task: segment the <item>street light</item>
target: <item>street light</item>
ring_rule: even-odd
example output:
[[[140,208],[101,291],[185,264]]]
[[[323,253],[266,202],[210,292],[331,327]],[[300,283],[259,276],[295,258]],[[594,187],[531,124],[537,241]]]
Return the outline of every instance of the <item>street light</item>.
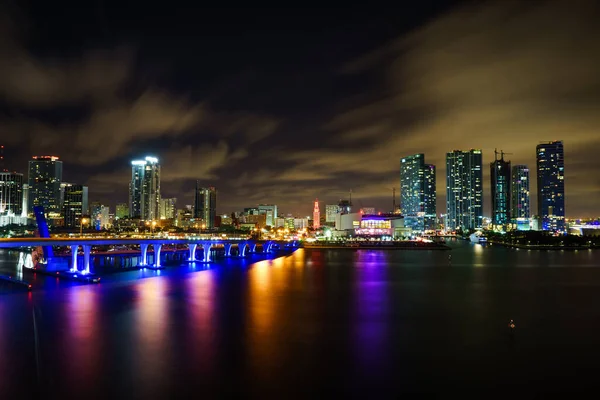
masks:
[[[82,236],[82,230],[84,222],[86,224],[88,223],[88,219],[86,218],[81,218],[80,223],[80,236]]]

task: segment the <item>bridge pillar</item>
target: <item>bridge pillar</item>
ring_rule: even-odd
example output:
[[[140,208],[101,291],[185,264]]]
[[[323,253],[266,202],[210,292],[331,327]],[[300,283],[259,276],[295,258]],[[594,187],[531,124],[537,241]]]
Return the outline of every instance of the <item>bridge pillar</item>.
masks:
[[[154,265],[155,267],[159,267],[160,265],[160,256],[161,252],[162,244],[155,244],[154,247],[154,254],[155,260]]]
[[[91,245],[83,245],[84,255],[84,273],[89,274],[90,272],[90,261]]]
[[[195,254],[197,246],[196,242],[188,245],[189,249],[189,257],[188,261],[192,262],[196,261],[196,257]]]
[[[71,245],[71,272],[77,272],[78,270],[77,259],[78,261],[78,251],[79,245]]]
[[[258,242],[257,244],[256,242],[251,245],[252,246],[251,249],[251,253],[256,253],[257,251]]]
[[[203,251],[203,261],[206,262],[210,262],[210,252],[212,245],[212,243],[210,242],[204,242],[202,243]]]
[[[140,266],[146,266],[147,264],[147,256],[148,244],[140,244],[141,252],[141,259]]]
[[[238,243],[238,256],[241,257],[245,257],[246,255],[246,247],[247,243],[245,242],[240,242],[242,243]]]
[[[232,243],[224,243],[225,256],[228,257],[232,256],[231,255],[231,251]]]
[[[267,241],[267,242],[263,244],[263,253],[269,253],[271,250],[272,241]]]

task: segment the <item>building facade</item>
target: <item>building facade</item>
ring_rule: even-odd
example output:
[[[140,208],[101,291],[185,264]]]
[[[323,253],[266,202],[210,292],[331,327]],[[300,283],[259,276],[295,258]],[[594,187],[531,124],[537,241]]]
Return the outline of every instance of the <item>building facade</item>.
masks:
[[[317,230],[318,229],[320,228],[320,212],[318,199],[316,199],[314,203],[313,212],[313,229]]]
[[[483,188],[482,165],[482,154],[481,150],[475,149],[464,151],[457,150],[447,153],[446,157],[447,179],[446,198],[447,218],[446,230],[455,230],[457,229],[470,230],[481,229],[483,222]]]
[[[88,213],[88,187],[81,185],[71,185],[64,187],[64,192],[63,211],[65,228],[76,228],[80,227],[82,217]]]
[[[500,230],[506,230],[507,226],[511,223],[511,176],[512,174],[510,161],[504,161],[504,152],[500,151],[500,158],[498,158],[498,154],[495,150],[495,160],[490,165],[491,189],[491,198],[492,228]]]
[[[125,203],[120,203],[116,205],[115,217],[118,219],[121,219],[129,216],[129,205]]]
[[[176,216],[176,198],[163,198],[160,202],[160,219],[174,219]]]
[[[259,204],[258,208],[259,212],[259,213],[267,215],[266,216],[266,225],[269,226],[273,227],[275,226],[275,222],[278,216],[278,210],[277,205],[269,204]]]
[[[201,219],[206,229],[211,229],[215,227],[216,207],[217,195],[215,187],[200,187],[198,182],[196,182],[195,196],[194,215],[194,219]]]
[[[530,182],[529,170],[526,165],[514,165],[512,169],[511,196],[511,216],[513,224],[517,224],[518,221],[525,220],[529,221],[530,217],[530,187],[529,180]]]
[[[336,217],[336,215],[340,213],[341,211],[339,205],[335,204],[330,204],[326,205],[326,218],[325,220],[328,225],[335,225]]]
[[[0,214],[8,215],[9,214],[15,215],[20,217],[23,211],[23,174],[12,172],[0,172]]]
[[[143,220],[157,220],[160,216],[160,165],[157,158],[153,157],[147,157],[143,160],[135,160],[131,162],[132,166],[132,176],[129,188],[130,195],[129,208],[129,216],[133,218],[139,218]]]
[[[564,178],[564,149],[562,141],[554,141],[537,145],[536,149],[538,208],[538,214],[541,218],[542,230],[565,232],[566,228],[565,223],[565,201]]]
[[[34,206],[43,206],[46,213],[61,213],[60,187],[62,180],[63,165],[57,156],[37,156],[29,161],[28,170],[28,179],[29,193],[28,212],[32,214]]]
[[[435,229],[436,221],[436,180],[435,176],[436,172],[435,166],[430,164],[425,164],[424,154],[416,154],[401,159],[400,174],[400,186],[401,190],[400,199],[400,208],[402,213],[406,219],[405,223],[416,231],[422,232],[426,230]]]

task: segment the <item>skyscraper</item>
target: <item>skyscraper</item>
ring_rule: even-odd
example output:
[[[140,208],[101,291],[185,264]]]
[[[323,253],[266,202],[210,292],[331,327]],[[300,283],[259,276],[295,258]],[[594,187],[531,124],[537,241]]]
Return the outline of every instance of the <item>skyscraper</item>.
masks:
[[[498,153],[494,150],[494,160],[490,165],[491,186],[492,216],[492,227],[504,230],[511,221],[510,211],[511,203],[510,199],[511,193],[510,185],[511,181],[511,162],[504,160],[504,152],[500,151],[500,158],[498,158]]]
[[[335,204],[329,204],[327,205],[326,206],[326,220],[325,220],[327,224],[335,224],[336,215],[340,213],[341,211],[339,205]]]
[[[90,224],[94,229],[99,230],[101,229],[101,219],[102,209],[103,205],[99,202],[95,201],[96,202],[92,202],[89,206],[89,212],[91,219]]]
[[[315,229],[315,230],[320,228],[320,216],[319,203],[317,198],[314,203],[313,214],[313,229]]]
[[[0,172],[0,214],[5,215],[11,214],[20,217],[22,213],[23,199],[23,174],[12,172]]]
[[[407,222],[407,226],[411,226],[413,230],[422,231],[429,229],[435,229],[436,207],[436,189],[435,166],[430,164],[425,164],[423,153],[401,158],[400,184],[401,190],[400,203],[401,211]]]
[[[130,193],[129,210],[129,216],[133,218],[140,218],[143,220],[155,220],[160,218],[160,165],[157,158],[153,157],[145,157],[145,160],[135,160],[131,162],[132,166],[132,176],[129,188]]]
[[[88,208],[88,187],[81,185],[72,185],[64,186],[64,192],[63,211],[65,227],[72,228],[76,228],[80,227],[81,219],[83,215],[87,214]]]
[[[213,187],[204,188],[199,186],[199,182],[197,180],[196,185],[195,195],[194,218],[197,219],[201,219],[206,229],[211,229],[215,227],[216,205],[216,189]]]
[[[469,151],[455,150],[446,154],[447,180],[447,224],[446,229],[453,230],[460,228],[464,230],[469,230],[480,229],[482,226],[483,215],[482,160],[482,151],[473,149]]]
[[[511,198],[511,218],[515,224],[517,219],[530,219],[530,199],[529,176],[529,170],[526,165],[514,165],[512,169]]]
[[[540,216],[543,230],[557,231],[561,232],[565,232],[565,203],[564,180],[564,150],[562,141],[555,141],[541,144],[536,146],[537,164],[538,216]]]
[[[43,206],[46,213],[54,212],[58,214],[61,210],[60,203],[60,185],[62,181],[62,173],[63,165],[57,156],[37,156],[29,161],[28,176],[29,193],[30,199],[28,205],[30,209],[29,212],[33,212],[33,206]]]

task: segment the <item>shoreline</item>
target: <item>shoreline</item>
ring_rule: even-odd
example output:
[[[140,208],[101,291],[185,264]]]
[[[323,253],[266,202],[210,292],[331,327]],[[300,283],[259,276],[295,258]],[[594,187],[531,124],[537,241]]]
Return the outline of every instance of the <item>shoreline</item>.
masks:
[[[391,245],[362,245],[352,246],[344,244],[328,244],[324,245],[304,244],[302,248],[309,249],[334,249],[357,250],[451,250],[451,247],[444,244],[433,243],[431,244],[412,244],[415,242],[406,242],[408,243],[397,245],[399,244]]]
[[[588,247],[580,246],[567,246],[545,245],[531,245],[517,244],[507,243],[492,241],[488,241],[488,244],[497,245],[509,248],[525,249],[530,250],[550,250],[554,251],[561,250],[569,251],[584,250],[596,250],[600,249],[600,246],[586,246]]]

